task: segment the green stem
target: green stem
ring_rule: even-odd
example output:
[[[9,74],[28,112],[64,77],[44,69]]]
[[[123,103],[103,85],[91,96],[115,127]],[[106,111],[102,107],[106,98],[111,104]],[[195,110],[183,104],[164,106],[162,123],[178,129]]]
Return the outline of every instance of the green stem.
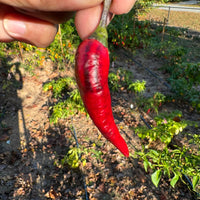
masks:
[[[108,47],[108,40],[107,42],[108,37],[106,28],[107,24],[107,19],[110,7],[112,0],[104,0],[104,6],[100,21],[99,25],[98,26],[95,31],[89,38],[93,38],[97,40],[102,43],[105,47]]]

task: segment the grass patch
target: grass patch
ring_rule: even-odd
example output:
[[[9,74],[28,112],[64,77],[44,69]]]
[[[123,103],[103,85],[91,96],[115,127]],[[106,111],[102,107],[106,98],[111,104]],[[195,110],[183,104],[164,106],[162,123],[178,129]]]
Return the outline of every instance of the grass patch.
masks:
[[[172,26],[186,28],[191,29],[196,31],[200,31],[200,25],[199,21],[200,17],[200,13],[187,12],[177,11],[172,11],[172,10],[170,11],[169,24],[167,25]],[[145,14],[146,15],[139,16],[139,20],[144,21],[142,20],[147,20],[154,21],[159,23],[163,23],[164,22],[164,18],[168,18],[168,10],[163,10],[155,8],[154,8]]]

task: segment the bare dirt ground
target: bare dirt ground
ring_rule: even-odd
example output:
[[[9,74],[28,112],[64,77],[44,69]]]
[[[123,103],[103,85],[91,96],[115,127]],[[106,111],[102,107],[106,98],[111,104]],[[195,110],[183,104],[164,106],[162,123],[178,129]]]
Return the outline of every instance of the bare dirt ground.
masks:
[[[69,119],[63,120],[56,126],[49,123],[49,101],[50,97],[48,93],[44,93],[42,89],[44,83],[53,79],[59,76],[73,76],[73,68],[59,73],[53,70],[53,66],[51,62],[47,61],[39,68],[34,69],[34,75],[31,75],[20,66],[21,60],[16,56],[6,58],[6,60],[0,62],[0,128],[0,200],[35,200],[58,199],[65,200],[86,199],[84,186],[86,185],[89,199],[94,200],[123,200],[133,199],[138,200],[188,200],[193,199],[193,195],[189,190],[187,186],[179,182],[175,188],[171,187],[168,179],[162,179],[157,189],[151,181],[150,174],[145,172],[142,163],[138,160],[131,158],[125,158],[109,143],[102,137],[90,119],[86,117],[82,114],[78,114]],[[130,105],[135,103],[132,95],[123,92],[120,94],[112,94],[113,110],[117,125],[120,129],[123,136],[127,142],[131,153],[134,153],[134,148],[141,149],[140,141],[134,133],[132,128],[143,123],[140,118],[141,113],[136,108],[130,109]],[[115,70],[120,65],[132,71],[135,80],[147,80],[147,91],[146,95],[149,96],[155,91],[159,91],[163,93],[169,93],[168,89],[145,70],[139,67],[133,62],[125,62],[126,58],[120,54],[114,66],[111,70]],[[60,161],[66,154],[70,147],[76,146],[71,127],[73,127],[76,132],[79,144],[89,151],[85,154],[87,163],[78,169],[71,169],[67,166],[62,167],[55,163]],[[137,60],[157,73],[165,80],[168,76],[156,70],[162,65],[158,60],[145,58],[142,54],[137,54]],[[166,110],[175,109],[181,109],[185,118],[191,118],[198,122],[200,115],[175,102],[164,106],[162,109]],[[148,121],[152,116],[144,115]],[[8,64],[8,60],[12,60],[12,64]],[[102,152],[99,157],[98,151]]]

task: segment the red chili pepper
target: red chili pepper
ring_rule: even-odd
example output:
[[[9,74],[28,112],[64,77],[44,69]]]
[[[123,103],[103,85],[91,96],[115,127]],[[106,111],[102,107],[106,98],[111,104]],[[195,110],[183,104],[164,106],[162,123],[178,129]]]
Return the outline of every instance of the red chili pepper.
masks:
[[[107,140],[108,140],[114,145],[127,157],[129,156],[129,151],[126,143],[120,134],[118,129],[115,123],[112,111],[111,102],[111,98],[109,89],[108,84],[108,77],[110,61],[109,58],[109,53],[107,47],[107,35],[106,28],[102,25],[101,21],[100,24],[93,35],[88,39],[84,40],[79,46],[76,54],[76,58],[75,73],[77,82],[82,99],[87,110],[90,116],[94,123]]]
[[[126,143],[120,134],[116,125],[114,121],[114,118],[112,113],[110,92],[108,87],[108,83],[109,63],[110,65],[108,49],[104,46],[96,39],[85,39],[80,45],[77,52],[76,57],[76,62],[75,73],[77,82],[83,102],[90,116],[94,123],[107,140],[108,140],[112,143],[127,157],[129,156],[129,152]]]

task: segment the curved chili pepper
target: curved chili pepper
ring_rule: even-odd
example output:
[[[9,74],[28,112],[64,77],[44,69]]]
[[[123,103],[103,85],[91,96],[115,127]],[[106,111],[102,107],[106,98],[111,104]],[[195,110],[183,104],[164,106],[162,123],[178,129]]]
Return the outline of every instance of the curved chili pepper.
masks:
[[[126,143],[120,134],[116,125],[114,121],[111,104],[111,100],[110,93],[108,85],[108,81],[109,65],[110,64],[109,57],[108,49],[104,46],[96,39],[85,39],[80,45],[77,51],[76,58],[75,73],[77,82],[82,99],[87,110],[90,116],[94,123],[103,135],[107,139],[113,144],[127,157],[129,156],[128,148]]]
[[[108,84],[108,77],[110,61],[109,58],[109,54],[107,46],[107,33],[105,24],[106,18],[104,14],[108,12],[111,1],[109,0],[105,0],[104,5],[104,9],[100,23],[96,30],[89,39],[84,40],[79,46],[76,53],[75,74],[80,93],[85,106],[90,116],[94,123],[107,140],[108,140],[114,145],[127,157],[129,156],[129,151],[126,143],[120,134],[118,129],[115,123],[112,111],[111,102],[111,98],[109,89]]]

